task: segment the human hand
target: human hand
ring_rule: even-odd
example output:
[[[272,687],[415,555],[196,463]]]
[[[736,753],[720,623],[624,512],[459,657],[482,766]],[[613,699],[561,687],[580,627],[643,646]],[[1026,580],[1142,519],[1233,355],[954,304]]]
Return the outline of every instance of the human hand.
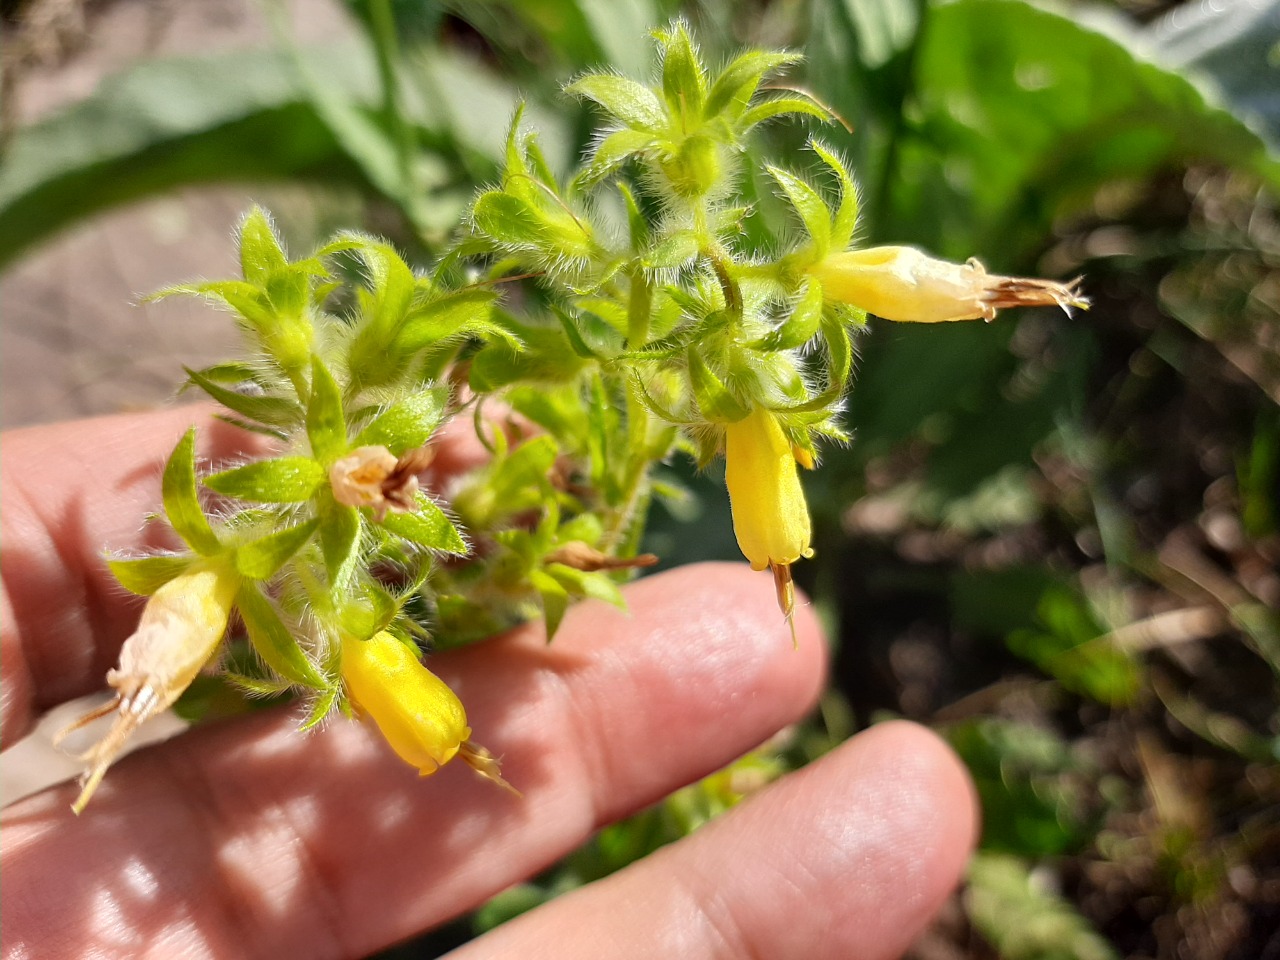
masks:
[[[477,737],[504,759],[503,773],[525,793],[522,800],[495,789],[455,763],[423,781],[366,725],[339,721],[308,737],[296,734],[296,712],[286,708],[208,724],[118,763],[83,816],[71,815],[72,784],[8,806],[0,817],[4,957],[359,957],[464,912],[571,851],[596,830],[730,761],[806,713],[820,691],[825,657],[816,625],[805,609],[796,610],[800,648],[793,651],[766,579],[736,564],[692,566],[638,581],[627,588],[630,615],[591,602],[572,608],[550,648],[535,624],[474,648],[433,655],[430,667],[461,694]],[[905,949],[956,883],[973,840],[975,812],[969,781],[954,757],[933,735],[908,723],[883,724],[752,797],[724,817],[619,874],[551,902],[461,949],[461,957],[894,957]],[[189,408],[11,432],[3,442],[3,616],[0,744],[8,746],[47,708],[99,688],[141,606],[113,585],[99,556],[100,549],[157,546],[136,521],[158,501],[159,469],[175,437],[200,420],[204,456],[221,459],[243,449],[244,435]]]

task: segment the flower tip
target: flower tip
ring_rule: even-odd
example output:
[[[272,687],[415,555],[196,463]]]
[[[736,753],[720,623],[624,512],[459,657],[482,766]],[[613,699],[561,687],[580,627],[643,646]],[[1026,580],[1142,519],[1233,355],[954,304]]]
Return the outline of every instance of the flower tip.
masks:
[[[470,740],[466,740],[461,744],[457,755],[477,774],[519,798],[523,798],[523,794],[502,776],[500,771],[501,763],[492,753],[482,746]]]

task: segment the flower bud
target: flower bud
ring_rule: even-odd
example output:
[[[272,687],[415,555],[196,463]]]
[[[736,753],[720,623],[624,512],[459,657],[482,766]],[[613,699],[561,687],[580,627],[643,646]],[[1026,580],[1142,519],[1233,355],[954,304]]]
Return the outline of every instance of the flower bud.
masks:
[[[113,702],[88,714],[57,735],[57,740],[103,715],[117,714],[108,733],[82,757],[88,766],[81,779],[82,789],[72,809],[79,814],[131,734],[142,723],[172,706],[216,652],[228,622],[239,579],[226,565],[202,559],[155,591],[143,611],[138,628],[122,647],[117,668],[108,672],[107,683],[118,691]]]
[[[736,537],[740,548],[754,570],[772,569],[780,606],[790,624],[794,608],[794,590],[789,566],[800,558],[812,556],[810,518],[798,474],[795,452],[773,413],[757,406],[743,419],[726,426],[726,476]]]
[[[960,264],[934,259],[911,247],[887,246],[831,254],[809,267],[808,272],[822,284],[825,298],[850,304],[889,321],[936,322],[978,319],[993,320],[998,309],[1009,307],[1055,305],[1068,312],[1071,307],[1087,308],[1088,300],[1079,294],[1079,279],[1063,284],[1043,280],[990,275],[976,259]]]
[[[424,666],[408,645],[383,630],[367,640],[346,639],[343,643],[341,671],[351,701],[359,711],[371,717],[393,750],[423,776],[431,774],[454,757],[460,746],[471,735],[463,706],[451,689]]]
[[[463,706],[452,690],[422,664],[412,649],[384,630],[367,640],[346,639],[343,643],[341,671],[351,701],[357,712],[372,718],[385,739],[401,759],[419,770],[421,777],[431,774],[457,755],[482,777],[518,794],[500,775],[498,761],[486,749],[469,741],[470,731]]]

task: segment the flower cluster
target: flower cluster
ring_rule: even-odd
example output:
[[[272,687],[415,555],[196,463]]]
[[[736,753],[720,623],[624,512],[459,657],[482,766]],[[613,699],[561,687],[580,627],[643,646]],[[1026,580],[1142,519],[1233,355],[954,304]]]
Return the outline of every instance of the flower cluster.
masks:
[[[871,314],[893,321],[991,320],[1001,308],[1023,305],[1085,306],[1076,285],[989,275],[979,263],[948,264],[906,247],[854,248],[857,190],[839,155],[816,139],[809,145],[835,191],[778,166],[765,169],[800,224],[764,223],[739,194],[747,137],[762,122],[795,113],[829,121],[827,108],[799,93],[762,91],[763,79],[800,59],[789,53],[747,51],[716,72],[707,70],[682,22],[658,34],[659,78],[652,86],[611,74],[581,76],[565,88],[604,114],[594,149],[572,177],[557,178],[518,112],[510,128],[501,178],[474,199],[456,247],[432,271],[416,273],[382,240],[346,232],[300,260],[289,260],[264,212],[251,210],[239,230],[242,279],[179,285],[157,295],[198,295],[229,309],[246,335],[250,359],[188,372],[189,384],[223,405],[225,418],[275,439],[275,454],[200,476],[191,432],[178,444],[163,475],[164,512],[186,552],[111,561],[121,584],[151,599],[109,682],[119,693],[111,707],[113,727],[90,754],[79,811],[134,727],[174,702],[204,664],[217,660],[233,609],[242,621],[252,669],[223,673],[254,695],[301,694],[309,704],[301,726],[315,726],[337,708],[371,720],[402,759],[425,775],[457,757],[501,785],[496,759],[474,743],[461,702],[421,661],[421,648],[474,642],[531,617],[542,617],[550,640],[572,601],[590,597],[621,605],[620,581],[655,558],[638,554],[648,503],[678,493],[660,465],[682,451],[704,466],[723,454],[737,542],[754,569],[772,571],[780,607],[789,622],[796,605],[791,566],[812,553],[810,520],[798,467],[814,468],[822,441],[846,439],[837,417],[852,370],[853,337]],[[442,423],[471,422],[491,454],[486,464],[454,480],[443,503],[421,486]],[[499,280],[527,281],[518,309],[501,301]],[[745,250],[741,238],[748,218],[773,241]]]

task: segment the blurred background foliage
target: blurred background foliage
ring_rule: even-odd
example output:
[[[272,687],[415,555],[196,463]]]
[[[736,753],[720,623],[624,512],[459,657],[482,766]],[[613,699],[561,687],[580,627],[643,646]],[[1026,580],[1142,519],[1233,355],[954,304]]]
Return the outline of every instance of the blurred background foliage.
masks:
[[[347,0],[341,36],[302,43],[291,25],[324,0],[262,7],[273,40],[257,49],[138,62],[106,78],[84,100],[28,123],[12,106],[31,69],[71,57],[105,7],[152,0],[5,0],[6,114],[0,168],[0,265],[16,265],[42,242],[112,206],[213,180],[245,185],[245,208],[261,183],[287,181],[356,194],[355,216],[426,264],[451,239],[466,201],[495,176],[504,131],[520,98],[550,160],[564,169],[587,148],[592,118],[559,87],[585,68],[606,63],[632,75],[648,71],[648,30],[685,15],[713,62],[744,44],[803,49],[808,62],[783,80],[828,102],[850,125],[820,132],[852,161],[862,184],[864,242],[917,244],[955,260],[976,256],[995,272],[1066,278],[1082,273],[1095,308],[1072,318],[1047,311],[934,329],[878,324],[866,335],[846,418],[856,440],[807,477],[818,557],[796,571],[828,624],[837,656],[820,716],[718,775],[603,833],[570,859],[432,937],[387,956],[426,956],[682,836],[764,783],[886,715],[908,716],[939,729],[969,764],[985,809],[985,835],[964,890],[914,950],[914,958],[1280,958],[1280,349],[1280,2],[1036,4],[1012,0],[629,0]],[[648,540],[667,565],[736,554],[720,479],[674,463],[695,495],[674,515],[656,512]],[[805,127],[771,126],[751,154],[803,165]],[[756,162],[742,184],[759,218],[787,216]],[[319,240],[284,213],[282,224],[298,250]],[[312,227],[353,215],[349,202]]]

